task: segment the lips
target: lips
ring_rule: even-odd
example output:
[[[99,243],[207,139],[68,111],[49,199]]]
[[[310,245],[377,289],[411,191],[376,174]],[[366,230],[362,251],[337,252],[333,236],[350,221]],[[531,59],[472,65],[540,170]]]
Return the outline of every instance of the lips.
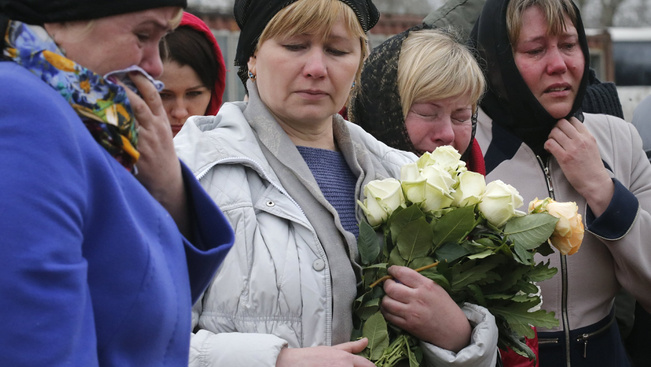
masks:
[[[300,90],[296,92],[298,94],[304,98],[307,99],[311,100],[315,100],[323,98],[327,96],[329,94],[324,91],[320,90],[315,90],[312,89],[308,90]]]
[[[555,84],[551,86],[544,90],[544,93],[554,93],[565,92],[571,90],[571,86],[567,84]]]

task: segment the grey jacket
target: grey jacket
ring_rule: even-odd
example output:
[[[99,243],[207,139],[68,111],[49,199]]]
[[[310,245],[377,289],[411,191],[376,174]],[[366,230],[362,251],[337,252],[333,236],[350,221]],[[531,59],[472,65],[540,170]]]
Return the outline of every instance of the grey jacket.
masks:
[[[305,347],[336,344],[348,341],[352,327],[350,317],[356,282],[354,269],[357,253],[355,237],[343,229],[336,212],[323,197],[314,178],[293,143],[262,106],[253,88],[250,103],[226,103],[215,117],[192,117],[175,139],[177,154],[195,173],[212,198],[217,202],[235,230],[235,244],[203,298],[194,308],[193,325],[198,331],[192,335],[190,362],[191,366],[273,366],[281,349],[285,347]],[[336,116],[334,124],[335,141],[355,175],[359,176],[356,189],[357,197],[361,199],[363,186],[371,180],[399,176],[400,166],[417,158],[412,154],[391,149],[356,126]],[[466,305],[463,309],[474,327],[471,345],[456,354],[424,342],[426,357],[431,365],[477,366],[493,366],[495,362],[497,331],[493,316],[480,306]],[[319,231],[309,219],[315,211],[330,216],[330,221],[318,222]],[[312,195],[314,207],[301,207],[296,195]],[[329,262],[333,251],[346,255],[345,264]],[[323,237],[333,238],[335,243],[324,243]],[[342,292],[339,288],[351,286],[352,291]],[[358,209],[358,221],[363,213]]]
[[[575,191],[565,177],[558,163],[551,155],[544,163],[529,148],[513,135],[491,123],[490,117],[480,110],[478,128],[476,137],[485,155],[487,170],[487,181],[501,179],[517,188],[524,199],[525,205],[535,198],[543,198],[553,194],[557,201],[575,201],[584,219],[586,230],[582,245],[577,254],[565,256],[555,253],[547,257],[538,256],[537,260],[548,260],[560,271],[551,279],[539,284],[542,290],[544,310],[554,311],[561,322],[559,327],[552,330],[575,329],[593,324],[607,316],[612,308],[615,295],[622,286],[630,292],[647,310],[651,310],[651,250],[649,243],[651,236],[651,166],[644,153],[641,140],[634,127],[625,121],[613,116],[598,114],[585,114],[585,125],[596,139],[602,159],[615,183],[615,194],[607,210],[599,218],[594,218],[586,204],[586,200]],[[550,194],[547,177],[553,190]]]

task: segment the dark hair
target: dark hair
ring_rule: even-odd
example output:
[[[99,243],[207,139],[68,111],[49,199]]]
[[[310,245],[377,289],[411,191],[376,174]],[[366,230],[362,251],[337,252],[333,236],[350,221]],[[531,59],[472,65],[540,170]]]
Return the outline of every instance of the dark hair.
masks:
[[[187,26],[179,26],[178,28],[164,37],[161,41],[160,52],[160,56],[163,62],[173,61],[183,66],[188,65],[196,72],[204,86],[213,92],[219,74],[219,66],[212,43],[200,32]]]

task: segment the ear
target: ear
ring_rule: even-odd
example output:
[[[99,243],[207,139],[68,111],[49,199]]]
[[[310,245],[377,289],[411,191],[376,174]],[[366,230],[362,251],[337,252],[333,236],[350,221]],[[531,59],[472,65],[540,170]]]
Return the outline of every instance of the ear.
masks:
[[[256,75],[257,75],[256,70],[256,64],[257,60],[255,55],[254,55],[250,57],[247,63],[248,70],[252,73]]]

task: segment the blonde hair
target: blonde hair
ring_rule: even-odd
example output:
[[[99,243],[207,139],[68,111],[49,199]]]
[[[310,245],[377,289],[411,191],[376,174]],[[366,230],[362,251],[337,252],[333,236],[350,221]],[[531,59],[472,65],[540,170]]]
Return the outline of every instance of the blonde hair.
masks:
[[[361,69],[364,61],[369,52],[367,38],[353,9],[340,0],[298,0],[279,11],[269,22],[260,36],[254,52],[267,40],[280,36],[285,37],[306,34],[320,34],[323,40],[327,40],[334,25],[342,15],[347,29],[353,37],[359,38],[361,47],[361,54],[359,66],[356,75],[357,81],[361,73]]]
[[[507,7],[506,22],[510,44],[513,45],[517,42],[522,26],[522,15],[524,11],[533,6],[538,6],[545,15],[548,27],[548,33],[551,35],[558,35],[562,33],[566,27],[565,20],[565,16],[567,15],[575,27],[577,22],[577,14],[573,5],[572,0],[511,0]]]
[[[485,88],[485,80],[481,69],[469,49],[449,33],[432,29],[411,32],[403,42],[398,64],[398,89],[401,100],[403,113],[405,119],[411,107],[416,102],[438,100],[458,96],[469,95],[474,114],[477,110],[477,106]]]

